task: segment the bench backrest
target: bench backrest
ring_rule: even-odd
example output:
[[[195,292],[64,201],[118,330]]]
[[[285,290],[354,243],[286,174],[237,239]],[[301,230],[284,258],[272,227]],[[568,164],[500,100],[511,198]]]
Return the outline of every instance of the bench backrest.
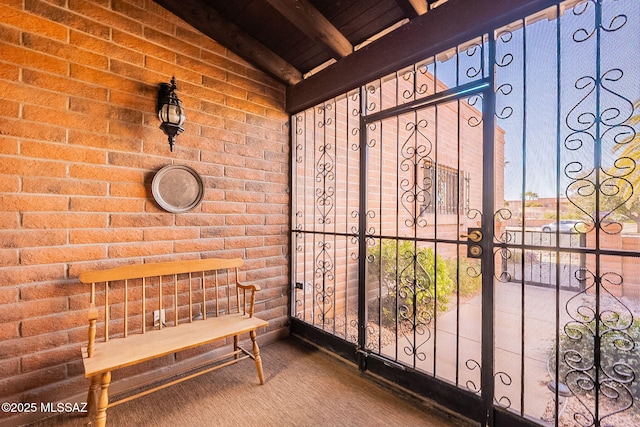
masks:
[[[239,283],[238,268],[243,265],[243,259],[218,259],[212,258],[155,263],[128,265],[103,270],[87,271],[80,274],[80,282],[91,285],[89,320],[89,341],[88,352],[91,357],[96,336],[96,322],[99,316],[99,311],[103,310],[104,326],[104,340],[108,341],[110,337],[110,324],[114,323],[115,334],[126,337],[130,333],[130,329],[138,333],[144,333],[151,327],[160,329],[171,324],[175,326],[182,322],[189,322],[212,315],[218,316],[228,313],[242,313],[252,317],[256,286],[244,286]],[[154,311],[159,314],[166,312],[166,317],[157,322],[157,326],[153,326]],[[101,299],[103,303],[96,305],[97,299]]]

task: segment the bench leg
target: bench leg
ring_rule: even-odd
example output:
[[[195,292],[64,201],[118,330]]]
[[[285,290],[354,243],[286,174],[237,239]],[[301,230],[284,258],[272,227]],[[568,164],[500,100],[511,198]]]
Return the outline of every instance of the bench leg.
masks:
[[[96,427],[106,427],[106,411],[109,403],[108,396],[108,388],[110,384],[111,380],[111,372],[107,372],[102,374],[100,384],[100,394],[98,402],[97,412],[96,419]]]
[[[99,383],[100,377],[96,375],[91,378],[91,385],[90,385],[87,397],[87,416],[93,414],[96,408],[96,391],[99,387]]]
[[[239,354],[237,353],[239,349],[239,337],[240,336],[236,335],[233,337],[234,343],[234,352],[236,352],[235,356],[234,354],[234,359],[238,359],[239,358]]]
[[[250,335],[253,345],[253,353],[257,371],[259,379],[260,385],[264,384],[264,377],[261,359],[259,349],[256,338],[256,331],[250,331]]]

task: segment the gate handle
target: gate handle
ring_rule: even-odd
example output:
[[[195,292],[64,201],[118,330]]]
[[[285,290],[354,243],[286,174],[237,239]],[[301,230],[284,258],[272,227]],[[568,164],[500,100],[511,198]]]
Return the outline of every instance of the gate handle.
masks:
[[[460,235],[461,238],[467,238],[472,242],[477,243],[481,241],[483,237],[482,232],[479,230],[471,230],[468,235],[464,234]]]

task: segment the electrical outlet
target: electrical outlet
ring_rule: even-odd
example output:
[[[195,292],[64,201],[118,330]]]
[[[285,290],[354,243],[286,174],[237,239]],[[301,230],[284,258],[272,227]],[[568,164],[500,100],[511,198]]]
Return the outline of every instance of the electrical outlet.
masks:
[[[153,318],[154,318],[153,322],[153,326],[159,326],[160,319],[161,317],[162,325],[166,327],[165,318],[165,309],[162,309],[161,316],[159,310],[155,310],[153,313]]]

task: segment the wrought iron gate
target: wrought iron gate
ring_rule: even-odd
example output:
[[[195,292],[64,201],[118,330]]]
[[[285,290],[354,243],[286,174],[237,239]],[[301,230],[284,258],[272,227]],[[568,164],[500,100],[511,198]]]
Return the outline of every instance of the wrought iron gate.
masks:
[[[541,424],[595,426],[631,424],[640,417],[638,379],[639,356],[640,268],[639,199],[634,187],[640,183],[638,137],[640,72],[631,53],[640,53],[640,2],[629,0],[569,0],[389,75],[292,117],[293,222],[292,227],[292,330],[389,379],[432,398],[485,425]],[[565,221],[572,221],[569,234],[560,230]]]

